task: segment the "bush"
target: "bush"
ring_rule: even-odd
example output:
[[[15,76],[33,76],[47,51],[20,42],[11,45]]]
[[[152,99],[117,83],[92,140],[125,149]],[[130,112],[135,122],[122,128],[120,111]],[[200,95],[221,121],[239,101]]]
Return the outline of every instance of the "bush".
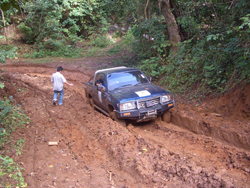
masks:
[[[36,58],[53,57],[79,57],[81,53],[81,49],[77,49],[75,45],[69,45],[64,39],[60,40],[58,40],[48,39],[47,41],[43,42],[41,42],[35,45],[36,49],[33,53],[24,55],[24,57]]]
[[[111,45],[112,44],[114,43],[105,36],[96,35],[92,35],[89,37],[90,41],[90,45],[94,46],[95,47],[105,48],[106,47]]]
[[[0,46],[0,63],[4,63],[6,62],[6,58],[10,59],[15,58],[17,58],[17,54],[16,52],[18,48],[14,46],[8,45],[4,45]]]

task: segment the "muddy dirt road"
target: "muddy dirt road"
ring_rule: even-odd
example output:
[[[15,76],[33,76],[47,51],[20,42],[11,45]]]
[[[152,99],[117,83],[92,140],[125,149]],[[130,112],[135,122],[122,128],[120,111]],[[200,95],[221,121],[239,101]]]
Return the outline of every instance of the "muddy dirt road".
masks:
[[[197,187],[250,187],[250,130],[249,111],[245,110],[243,115],[238,111],[237,119],[230,119],[233,115],[230,110],[223,111],[219,114],[201,105],[196,109],[177,102],[177,106],[172,111],[172,124],[163,123],[160,119],[151,122],[129,125],[126,129],[101,113],[92,109],[85,97],[83,83],[89,79],[95,67],[89,68],[91,61],[86,62],[67,64],[57,63],[42,65],[15,63],[5,65],[1,67],[2,80],[6,85],[0,96],[13,95],[16,104],[21,104],[24,112],[31,118],[31,123],[27,124],[25,129],[19,130],[18,136],[25,140],[25,146],[19,161],[25,168],[23,175],[29,187],[56,187],[60,188],[69,187],[81,187],[92,188],[103,187],[122,188]],[[63,74],[68,81],[75,83],[72,87],[65,85],[64,105],[60,106],[52,106],[52,85],[50,81],[51,75],[55,72],[58,65],[64,66]],[[250,101],[247,97],[243,104],[249,110]],[[49,146],[48,142],[58,142],[58,146]],[[221,104],[217,101],[207,102]],[[240,93],[247,93],[249,89]]]

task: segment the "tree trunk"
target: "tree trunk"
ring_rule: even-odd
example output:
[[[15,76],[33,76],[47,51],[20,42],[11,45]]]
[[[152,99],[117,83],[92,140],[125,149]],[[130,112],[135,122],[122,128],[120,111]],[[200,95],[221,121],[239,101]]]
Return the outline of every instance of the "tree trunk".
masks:
[[[4,31],[6,39],[6,42],[8,46],[8,41],[6,29],[5,21],[4,14],[2,10],[3,9],[0,9],[2,17],[4,27]]]
[[[181,42],[181,38],[179,32],[178,26],[176,22],[175,18],[171,11],[170,0],[159,0],[161,4],[164,17],[165,18],[168,31],[168,33],[170,40],[172,44],[171,47],[171,51],[175,53],[177,53],[178,49],[178,45],[177,47],[178,42]]]
[[[147,9],[149,2],[149,0],[147,0],[147,1],[144,12],[145,12],[145,19],[147,19]]]

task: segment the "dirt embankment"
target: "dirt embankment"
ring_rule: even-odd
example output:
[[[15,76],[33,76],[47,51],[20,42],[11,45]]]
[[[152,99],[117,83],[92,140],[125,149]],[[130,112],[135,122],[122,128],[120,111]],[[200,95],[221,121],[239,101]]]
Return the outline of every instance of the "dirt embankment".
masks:
[[[83,83],[87,81],[93,72],[89,67],[90,61],[79,61],[72,64],[66,64],[63,73],[67,80],[74,83],[74,87],[65,86],[64,106],[52,106],[52,99],[53,92],[50,80],[51,74],[55,72],[57,64],[49,65],[17,65],[13,64],[4,66],[2,74],[5,87],[1,92],[1,97],[6,94],[14,96],[16,103],[21,104],[23,109],[31,119],[31,123],[27,125],[25,129],[19,131],[26,143],[20,159],[25,168],[23,175],[29,187],[170,187],[250,187],[249,118],[249,99],[247,86],[245,90],[236,90],[231,93],[234,101],[230,102],[230,92],[222,98],[207,102],[200,106],[187,106],[177,102],[177,106],[172,110],[173,124],[168,124],[158,120],[149,122],[131,125],[124,128],[101,113],[91,108],[84,94]],[[49,141],[59,142],[58,146],[48,146]],[[231,110],[233,106],[235,111]]]
[[[250,87],[250,83],[243,87],[239,86],[223,96],[210,100],[205,101],[202,105],[198,106],[190,106],[181,104],[180,111],[177,107],[173,111],[173,116],[172,123],[179,126],[187,129],[197,134],[205,135],[234,146],[245,149],[249,151],[250,149]]]

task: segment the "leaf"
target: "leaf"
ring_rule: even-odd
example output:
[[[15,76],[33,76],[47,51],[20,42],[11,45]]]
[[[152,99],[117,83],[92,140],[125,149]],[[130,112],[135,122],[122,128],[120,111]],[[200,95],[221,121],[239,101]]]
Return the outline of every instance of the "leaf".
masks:
[[[11,111],[11,107],[10,106],[6,106],[2,112],[1,113],[2,118],[3,117],[7,115],[5,114],[7,114]]]
[[[213,40],[212,39],[213,35],[209,35],[206,37],[207,41]]]
[[[0,8],[4,11],[6,11],[10,9],[11,5],[10,3],[4,3],[0,5]]]
[[[12,4],[12,6],[18,10],[19,10],[19,6],[16,4]]]
[[[10,96],[9,98],[12,103],[13,101],[13,96]]]

